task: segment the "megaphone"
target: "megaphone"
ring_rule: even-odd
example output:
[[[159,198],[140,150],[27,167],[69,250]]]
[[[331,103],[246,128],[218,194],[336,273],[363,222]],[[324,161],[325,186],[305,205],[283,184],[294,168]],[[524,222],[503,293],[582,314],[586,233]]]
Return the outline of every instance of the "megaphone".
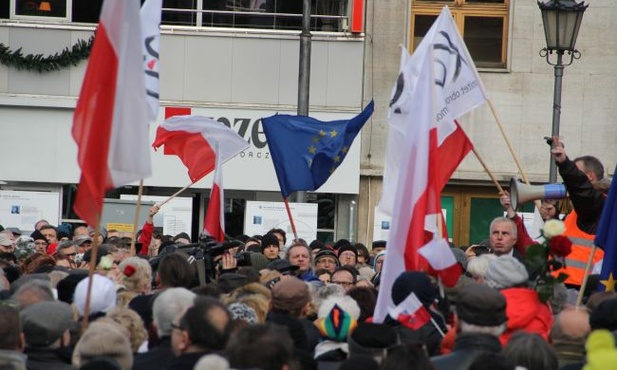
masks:
[[[566,187],[562,184],[529,185],[522,183],[513,177],[510,182],[510,199],[513,210],[517,210],[519,204],[540,199],[562,199],[566,197]]]

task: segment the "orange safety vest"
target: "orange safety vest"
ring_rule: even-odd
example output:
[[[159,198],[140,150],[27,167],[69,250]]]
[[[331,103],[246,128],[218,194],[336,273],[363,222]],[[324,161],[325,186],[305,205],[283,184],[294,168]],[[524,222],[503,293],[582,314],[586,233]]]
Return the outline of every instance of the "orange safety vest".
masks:
[[[584,278],[587,265],[593,246],[595,235],[588,234],[579,229],[576,223],[577,219],[577,213],[573,210],[566,218],[564,222],[566,229],[564,235],[568,237],[573,244],[571,253],[565,259],[566,266],[556,272],[555,277],[558,273],[563,272],[569,275],[565,282],[567,284],[576,285],[580,286]],[[595,263],[603,259],[604,252],[600,249],[596,248],[590,268],[590,272]]]

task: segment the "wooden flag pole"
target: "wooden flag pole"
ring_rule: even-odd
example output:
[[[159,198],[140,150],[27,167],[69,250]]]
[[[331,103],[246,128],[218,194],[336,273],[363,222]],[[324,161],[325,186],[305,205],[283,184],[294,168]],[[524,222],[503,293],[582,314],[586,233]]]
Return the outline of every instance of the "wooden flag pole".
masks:
[[[496,179],[492,173],[488,168],[485,163],[482,159],[481,157],[474,147],[472,150],[476,157],[495,185],[498,189],[500,194],[505,192],[501,186]]]
[[[99,244],[99,237],[101,236],[100,227],[100,214],[95,229],[95,231],[91,251],[91,255],[90,259],[88,277],[88,284],[85,303],[84,308],[83,318],[81,327],[82,333],[87,329],[89,318],[90,312],[93,278],[96,267],[96,261],[98,252]]]
[[[160,207],[161,207],[172,199],[176,197],[195,183],[196,182],[192,182],[181,189],[172,195],[164,201],[158,205],[160,209]]]
[[[584,275],[578,295],[576,303],[576,307],[580,307],[582,303],[582,301],[585,291],[586,286],[588,281],[589,273],[592,268],[593,260],[597,246],[594,244],[592,247],[590,255],[586,266]]]
[[[291,226],[295,241],[296,240],[298,240],[298,236],[294,221],[292,215],[287,198],[284,198],[284,201],[286,209]]]
[[[141,179],[139,185],[135,212],[133,226],[133,234],[130,247],[130,255],[133,256],[136,254],[135,245],[136,245],[138,225],[141,206],[141,200],[143,192],[143,179]]]

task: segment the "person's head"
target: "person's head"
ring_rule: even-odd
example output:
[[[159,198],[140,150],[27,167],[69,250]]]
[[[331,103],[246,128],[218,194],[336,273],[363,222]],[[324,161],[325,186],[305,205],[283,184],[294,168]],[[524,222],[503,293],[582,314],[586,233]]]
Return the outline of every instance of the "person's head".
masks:
[[[355,286],[357,282],[357,276],[352,269],[345,267],[347,266],[343,266],[336,269],[332,275],[331,282],[332,284],[336,284],[342,286],[345,291],[346,292]]]
[[[552,219],[557,219],[559,216],[559,201],[552,199],[545,199],[541,201],[540,214],[543,220],[546,221]]]
[[[429,360],[427,353],[425,348],[421,348],[418,344],[412,343],[414,344],[399,344],[388,349],[388,354],[382,363],[380,369],[383,370],[431,370],[435,369]]]
[[[323,269],[333,273],[336,268],[340,266],[339,260],[338,259],[336,253],[329,249],[325,249],[319,251],[315,256],[314,264],[315,270],[319,269]]]
[[[50,282],[42,279],[33,279],[26,282],[17,289],[11,298],[15,301],[19,303],[20,308],[23,309],[38,302],[49,301],[53,301],[54,297]]]
[[[2,232],[0,232],[0,252],[5,253],[12,253],[14,252],[16,247],[15,242],[10,231],[6,230]]]
[[[455,311],[458,318],[457,325],[457,331],[464,333],[489,334],[495,336],[501,335],[505,329],[505,324],[507,320],[506,311],[506,299],[500,292],[482,284],[471,284],[462,288],[459,293]]]
[[[499,256],[505,254],[509,254],[512,250],[517,240],[517,231],[516,224],[511,219],[504,217],[498,217],[493,220],[490,225],[490,236],[489,236],[491,247],[494,253]]]
[[[70,240],[59,243],[55,253],[56,263],[58,265],[64,266],[70,269],[76,268],[75,258],[78,252],[77,246],[76,246],[74,241]]]
[[[341,265],[344,266],[346,265],[354,267],[357,263],[358,259],[358,252],[356,248],[350,244],[342,246],[338,249],[338,257]]]
[[[78,225],[73,231],[73,240],[75,240],[81,236],[89,236],[89,234],[88,227],[85,225]]]
[[[319,280],[325,284],[327,284],[331,282],[332,273],[329,271],[325,269],[315,269],[315,271],[314,272],[316,277],[320,279]]]
[[[391,325],[364,322],[360,322],[348,339],[349,355],[350,359],[357,356],[368,355],[375,359],[378,363],[382,363],[387,354],[387,349],[399,344],[399,337],[395,329]]]
[[[268,260],[274,260],[279,258],[280,245],[279,240],[276,235],[272,233],[268,233],[263,236],[261,242],[261,252],[265,255]]]
[[[322,338],[326,340],[338,342],[346,342],[349,334],[351,334],[357,325],[357,321],[360,315],[361,311],[356,301],[349,296],[341,296],[333,295],[324,300],[319,307],[318,314],[318,318],[313,322]]]
[[[571,348],[578,345],[581,355],[584,351],[584,347],[587,336],[591,333],[591,328],[589,322],[589,311],[583,307],[565,307],[555,319],[551,331],[550,336],[551,342],[556,349],[563,346]]]
[[[88,235],[81,235],[74,239],[74,241],[78,249],[79,254],[80,253],[84,253],[92,248],[92,244],[93,242],[92,238]]]
[[[605,329],[611,331],[617,331],[617,298],[611,298],[603,301],[596,307],[591,311],[589,319],[589,323],[592,331],[600,329]]]
[[[92,291],[97,293],[90,296],[90,315],[99,314],[103,314],[115,307],[117,299],[117,295],[115,283],[110,278],[97,274],[92,274]],[[85,312],[86,299],[90,277],[83,279],[76,285],[74,296],[74,304],[76,305],[79,315],[83,316]]]
[[[271,288],[271,309],[278,312],[283,312],[295,317],[302,317],[306,312],[311,298],[308,285],[304,282],[296,278],[288,278],[278,282]]]
[[[299,267],[298,273],[304,273],[310,270],[312,265],[312,255],[310,250],[308,246],[304,243],[296,242],[291,245],[287,250],[286,255],[286,259],[290,261],[290,263]]]
[[[373,266],[376,273],[380,273],[382,269],[384,260],[385,260],[386,255],[386,251],[384,249],[377,254],[376,255],[374,259],[374,266]]]
[[[49,243],[48,243],[47,239],[40,231],[36,230],[30,235],[33,239],[34,246],[35,248],[35,252],[42,254],[45,254]]]
[[[373,256],[375,256],[386,249],[386,241],[384,240],[376,240],[378,241],[373,241],[372,244],[371,253],[372,251]]]
[[[588,178],[592,182],[601,181],[604,177],[604,168],[601,162],[595,157],[587,155],[588,156],[582,156],[574,159],[573,163],[574,162],[579,170],[583,172]]]
[[[370,253],[365,245],[361,243],[355,243],[354,246],[358,253],[358,257],[357,262],[360,265],[364,265],[368,263],[369,263],[370,257]]]
[[[133,354],[136,353],[140,347],[148,337],[148,332],[147,332],[143,321],[137,312],[131,309],[123,307],[115,307],[107,312],[105,316],[105,320],[110,320],[126,329],[129,334],[129,340]]]
[[[231,338],[226,349],[226,353],[232,368],[239,369],[247,369],[252,368],[264,370],[285,370],[289,369],[293,359],[293,342],[286,329],[280,326],[272,325],[253,325],[241,329]]]
[[[521,366],[529,370],[555,370],[559,369],[557,355],[554,349],[541,337],[535,333],[528,333],[519,331],[510,338],[503,350],[503,354],[508,358],[513,361],[516,366]]]
[[[488,266],[484,279],[486,284],[490,287],[496,289],[505,289],[513,287],[526,287],[529,276],[525,266],[517,259],[511,256],[501,256],[491,261]]]
[[[0,350],[21,351],[24,347],[24,340],[19,313],[16,309],[7,305],[0,305]]]
[[[279,228],[274,228],[268,231],[269,234],[274,234],[277,238],[279,241],[279,247],[282,248],[286,245],[287,240],[286,239],[286,232],[283,230]]]
[[[57,235],[57,231],[56,227],[53,226],[48,224],[48,225],[41,226],[39,230],[46,238],[50,245],[51,244],[56,243],[58,242]]]
[[[219,351],[224,349],[229,338],[231,317],[226,307],[220,301],[211,297],[199,296],[195,298],[193,306],[187,309],[185,313],[179,317],[177,322],[171,324],[173,329],[171,339],[173,353],[177,356],[184,353],[191,353],[207,351]]]
[[[187,256],[185,254],[176,252],[167,255],[162,258],[159,264],[157,272],[160,287],[183,287],[190,288],[193,282],[193,279],[195,275],[194,268],[187,260]]]
[[[170,288],[166,289],[157,296],[153,304],[153,323],[156,328],[158,337],[160,338],[171,335],[172,331],[172,321],[191,306],[192,306],[196,296],[196,294],[185,288],[179,287],[177,288]]]
[[[124,286],[128,291],[140,293],[149,293],[151,289],[152,271],[151,267],[148,261],[139,257],[129,257],[120,263],[119,268],[122,275],[122,282]]]
[[[420,272],[408,271],[400,274],[395,280],[392,286],[391,294],[393,303],[396,305],[403,303],[413,292],[424,307],[429,308],[435,301],[438,295],[438,290],[426,273]]]
[[[475,282],[480,283],[484,283],[484,277],[491,261],[498,258],[500,258],[493,254],[484,254],[477,256],[470,259],[467,264],[467,273]]]
[[[34,224],[34,229],[40,231],[41,227],[46,226],[44,225],[49,225],[49,222],[47,220],[43,219],[39,220]]]
[[[77,343],[73,352],[72,363],[74,368],[78,369],[92,361],[95,361],[104,357],[113,358],[120,366],[120,370],[131,370],[133,362],[133,357],[127,331],[117,324],[107,321],[96,321],[89,324],[87,329]]]
[[[357,303],[361,310],[360,316],[358,318],[358,322],[363,322],[372,317],[373,317],[374,311],[376,305],[377,299],[377,292],[374,288],[366,287],[355,287],[349,290],[348,290],[346,294],[353,298]]]
[[[26,346],[30,348],[42,348],[55,349],[61,347],[69,346],[70,342],[70,330],[74,324],[72,308],[66,303],[55,301],[41,301],[27,307],[20,312],[20,317],[25,338]]]

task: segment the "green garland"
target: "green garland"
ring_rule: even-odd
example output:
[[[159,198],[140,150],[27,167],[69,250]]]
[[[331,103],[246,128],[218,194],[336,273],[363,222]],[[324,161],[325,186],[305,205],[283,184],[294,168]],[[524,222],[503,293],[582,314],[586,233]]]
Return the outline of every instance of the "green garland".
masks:
[[[23,69],[42,73],[54,71],[58,71],[69,66],[77,66],[83,60],[89,57],[94,38],[93,35],[88,41],[81,39],[71,47],[67,47],[60,52],[53,55],[44,56],[43,54],[33,54],[23,55],[20,48],[13,51],[6,45],[0,43],[0,63],[7,66],[12,66],[19,70]]]

